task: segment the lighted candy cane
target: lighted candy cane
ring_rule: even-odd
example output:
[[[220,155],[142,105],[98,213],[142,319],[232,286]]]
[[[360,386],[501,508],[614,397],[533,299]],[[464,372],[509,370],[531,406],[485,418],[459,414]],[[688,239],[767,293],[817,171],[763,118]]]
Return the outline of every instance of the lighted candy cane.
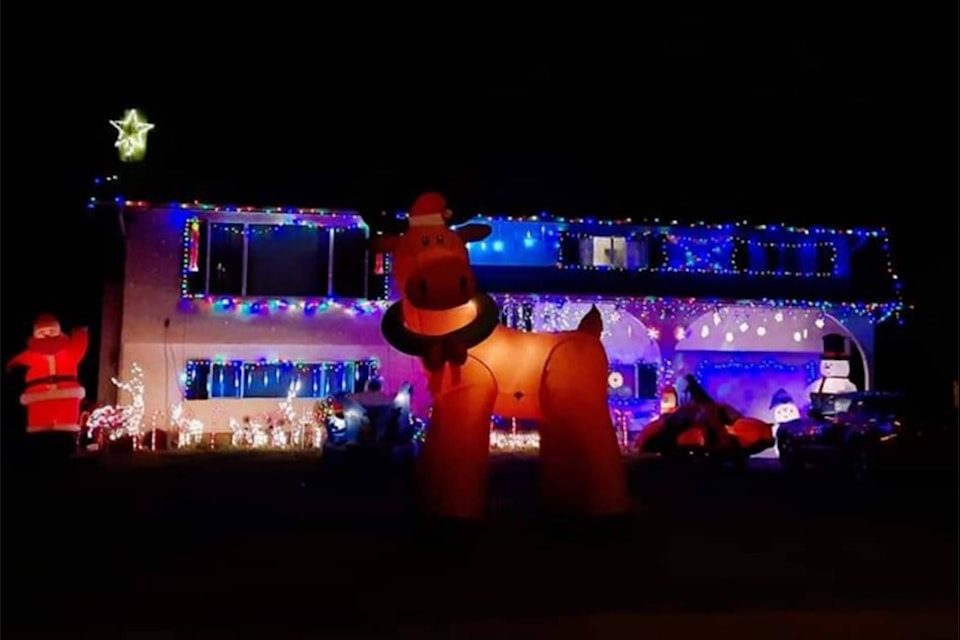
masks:
[[[188,242],[189,251],[188,254],[188,263],[187,267],[188,271],[195,273],[199,271],[200,230],[200,221],[195,219],[189,223]]]

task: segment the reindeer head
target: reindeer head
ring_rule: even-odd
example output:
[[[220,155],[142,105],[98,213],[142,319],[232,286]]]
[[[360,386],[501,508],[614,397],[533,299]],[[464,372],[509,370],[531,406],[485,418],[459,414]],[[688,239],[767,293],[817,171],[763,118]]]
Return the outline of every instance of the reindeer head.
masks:
[[[466,304],[476,295],[476,283],[469,261],[466,243],[485,239],[493,230],[486,224],[466,224],[454,230],[449,227],[456,223],[443,196],[437,193],[426,193],[418,198],[411,209],[407,229],[396,229],[394,233],[386,232],[376,220],[365,220],[372,230],[381,233],[371,239],[374,252],[392,254],[392,274],[403,296],[416,307],[431,310],[451,309]]]

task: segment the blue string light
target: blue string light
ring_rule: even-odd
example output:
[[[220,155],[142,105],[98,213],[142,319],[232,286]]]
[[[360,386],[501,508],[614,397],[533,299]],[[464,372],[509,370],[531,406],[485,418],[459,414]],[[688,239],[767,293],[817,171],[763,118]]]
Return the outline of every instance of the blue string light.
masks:
[[[543,214],[528,217],[480,215],[477,220],[497,226],[512,223],[540,223],[540,238],[524,227],[522,245],[525,250],[540,252],[545,239],[555,236],[591,237],[591,230],[609,234],[610,228],[628,239],[658,239],[664,252],[663,239],[681,240],[677,255],[661,256],[660,265],[652,265],[648,255],[646,269],[657,272],[807,278],[842,277],[847,271],[838,261],[848,253],[841,243],[846,240],[880,239],[886,258],[886,271],[893,282],[894,300],[883,302],[833,302],[820,300],[763,298],[736,302],[752,306],[809,307],[841,315],[859,315],[878,323],[894,317],[899,319],[906,306],[902,299],[902,283],[893,268],[889,236],[884,228],[846,229],[784,225],[751,225],[745,222],[715,224],[703,222],[682,224],[675,220],[664,222],[657,218],[645,221],[568,218]],[[367,227],[355,212],[316,208],[278,207],[245,207],[196,203],[175,203],[156,205],[141,201],[120,200],[113,202],[131,209],[174,209],[196,212],[184,226],[184,259],[181,291],[183,298],[207,305],[212,311],[251,314],[300,311],[308,315],[335,309],[361,314],[376,313],[388,306],[383,300],[341,300],[334,298],[279,298],[251,299],[235,296],[213,296],[189,292],[190,258],[191,224],[210,214],[234,214],[242,217],[252,214],[283,214],[288,218],[279,223],[333,228],[338,231]],[[751,250],[808,251],[827,250],[829,267],[819,264],[811,268],[798,269],[759,267],[751,260],[747,266],[732,264],[726,248],[731,244]],[[664,300],[661,306],[666,309],[692,303],[708,304],[730,302],[711,298],[695,300]],[[390,261],[384,256],[383,299],[390,293]],[[279,225],[250,224],[247,233],[262,233]],[[560,268],[597,268],[590,265],[566,264],[559,258],[553,265]],[[504,255],[514,254],[515,244],[497,240],[511,249],[493,253]],[[620,297],[624,303],[636,303],[637,299]],[[598,296],[591,301],[608,301],[612,299]],[[641,305],[650,306],[650,302],[640,298]],[[397,218],[407,215],[398,211]],[[717,245],[722,248],[718,257]]]
[[[803,372],[806,384],[810,384],[819,377],[819,361],[813,361],[800,365],[790,365],[771,359],[766,359],[756,362],[747,362],[739,360],[730,360],[721,362],[706,360],[699,362],[696,371],[696,378],[700,380],[707,379],[710,373],[719,371],[740,373],[749,372],[768,372],[773,371],[783,373],[794,373]]]
[[[284,360],[264,360],[251,361],[216,359],[192,359],[187,361],[183,377],[186,399],[265,397],[285,397],[293,383],[300,382],[297,397],[326,397],[332,393],[345,392],[354,392],[368,380],[377,376],[380,366],[379,360],[372,358],[355,361],[307,362]]]

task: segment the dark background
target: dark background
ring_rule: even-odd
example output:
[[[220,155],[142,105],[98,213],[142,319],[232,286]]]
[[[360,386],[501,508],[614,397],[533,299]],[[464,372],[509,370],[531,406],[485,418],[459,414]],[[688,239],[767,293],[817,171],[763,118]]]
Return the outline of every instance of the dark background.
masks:
[[[949,385],[957,370],[957,158],[956,7],[948,15],[922,14],[919,9],[820,7],[806,4],[769,10],[633,9],[592,16],[536,11],[520,14],[464,5],[420,15],[388,15],[379,7],[288,12],[260,8],[207,11],[127,5],[94,10],[65,7],[48,16],[39,6],[4,22],[19,32],[16,54],[6,55],[3,117],[2,352],[5,360],[22,348],[36,313],[50,309],[68,326],[98,324],[101,282],[115,266],[119,239],[115,217],[108,209],[85,210],[95,177],[119,172],[123,196],[161,201],[186,200],[241,204],[405,208],[422,189],[443,189],[455,209],[520,214],[550,211],[559,214],[847,225],[885,225],[893,230],[896,262],[915,310],[903,328],[885,327],[878,336],[878,382],[886,387],[909,387],[932,405],[949,402]],[[109,122],[132,106],[141,109],[153,124],[145,163],[121,168]],[[8,376],[3,387],[4,409],[16,411],[20,384]],[[92,387],[97,357],[91,350],[84,373]]]

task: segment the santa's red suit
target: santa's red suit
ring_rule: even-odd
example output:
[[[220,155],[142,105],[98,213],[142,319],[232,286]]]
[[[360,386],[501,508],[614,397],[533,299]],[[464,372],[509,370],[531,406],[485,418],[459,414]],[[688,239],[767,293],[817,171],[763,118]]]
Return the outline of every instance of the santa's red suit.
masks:
[[[78,381],[78,367],[88,349],[88,332],[86,328],[75,329],[69,336],[62,333],[59,323],[55,317],[48,315],[41,315],[34,324],[33,336],[28,340],[28,348],[9,361],[7,365],[7,370],[20,366],[27,368],[25,380],[26,388],[20,399],[21,403],[27,407],[27,432],[32,433],[57,431],[78,432],[81,402],[85,395],[85,390]]]

